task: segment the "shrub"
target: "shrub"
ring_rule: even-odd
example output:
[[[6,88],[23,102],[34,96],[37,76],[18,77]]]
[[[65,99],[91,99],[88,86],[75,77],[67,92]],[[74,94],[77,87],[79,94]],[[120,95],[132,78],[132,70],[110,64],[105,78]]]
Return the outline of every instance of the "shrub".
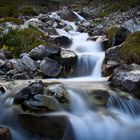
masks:
[[[8,33],[3,35],[1,38],[1,48],[3,48],[7,50],[12,52],[14,57],[18,57],[21,53],[28,52],[33,48],[36,47],[41,44],[45,45],[49,45],[50,47],[50,45],[47,41],[47,36],[39,30],[37,28],[31,27],[29,28],[20,30],[10,29]]]

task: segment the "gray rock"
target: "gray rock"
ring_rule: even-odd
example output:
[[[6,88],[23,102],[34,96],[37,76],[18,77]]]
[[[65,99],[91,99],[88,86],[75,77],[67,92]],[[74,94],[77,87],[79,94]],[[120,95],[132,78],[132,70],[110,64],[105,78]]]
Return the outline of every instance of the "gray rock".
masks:
[[[6,55],[4,50],[2,49],[0,49],[0,59],[6,59]]]
[[[113,85],[125,91],[126,91],[131,94],[137,97],[138,98],[140,98],[140,93],[139,89],[140,85],[140,69],[138,66],[137,68],[131,65],[132,66],[128,66],[127,65],[123,66],[118,67],[120,68],[115,69],[114,73],[113,74],[110,79],[112,85]]]
[[[68,120],[67,116],[61,115],[41,115],[25,114],[19,114],[18,117],[19,124],[25,129],[31,132],[39,134],[42,134],[50,138],[58,139],[62,139],[64,135],[70,124],[69,119]]]
[[[40,71],[46,76],[51,77],[55,77],[59,75],[61,71],[62,67],[61,64],[60,64],[57,62],[47,57],[46,57],[41,61],[40,66]]]
[[[46,89],[45,87],[45,92],[47,95],[55,97],[60,103],[69,103],[69,99],[68,92],[65,86],[61,84],[51,84],[53,85],[49,85]]]
[[[35,72],[38,68],[34,60],[29,57],[30,56],[24,55],[21,59],[23,66],[24,64],[25,69],[31,71],[31,72]]]

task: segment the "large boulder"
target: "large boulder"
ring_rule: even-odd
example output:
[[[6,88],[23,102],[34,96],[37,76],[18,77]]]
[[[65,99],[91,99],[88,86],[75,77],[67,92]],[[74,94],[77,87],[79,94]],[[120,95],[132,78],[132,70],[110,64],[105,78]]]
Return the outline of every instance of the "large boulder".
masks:
[[[21,59],[23,65],[25,69],[29,71],[34,72],[38,69],[37,65],[34,60],[29,57],[29,56],[25,54],[24,56],[23,54],[23,57]]]
[[[55,77],[59,75],[61,71],[62,67],[61,64],[60,64],[57,62],[47,57],[46,57],[41,61],[40,66],[40,71],[46,76],[51,77]]]
[[[41,60],[46,56],[54,55],[58,55],[60,51],[61,50],[57,47],[48,47],[43,45],[39,45],[39,46],[31,50],[29,54],[30,54],[31,58],[33,58],[35,60]]]
[[[25,114],[19,114],[18,117],[19,124],[25,129],[29,131],[34,133],[46,135],[44,136],[55,139],[62,139],[64,135],[70,124],[69,119],[68,120],[67,116],[61,115],[41,115]]]
[[[140,69],[139,65],[134,65],[126,66],[128,65],[124,65],[122,66],[118,67],[120,68],[115,69],[113,74],[110,78],[111,83],[112,85],[117,87],[123,90],[124,91],[126,91],[131,94],[138,98],[140,98],[140,89],[139,91],[140,83]]]
[[[0,127],[0,140],[11,140],[11,133],[9,128],[6,128]]]
[[[110,28],[107,32],[107,36],[109,40],[109,47],[114,46],[116,46],[122,44],[130,33],[131,32],[127,29],[122,27],[121,28],[117,27],[114,27]]]
[[[59,45],[58,46],[67,48],[72,44],[72,40],[65,36],[58,36],[60,37],[56,37],[54,40],[55,44]]]

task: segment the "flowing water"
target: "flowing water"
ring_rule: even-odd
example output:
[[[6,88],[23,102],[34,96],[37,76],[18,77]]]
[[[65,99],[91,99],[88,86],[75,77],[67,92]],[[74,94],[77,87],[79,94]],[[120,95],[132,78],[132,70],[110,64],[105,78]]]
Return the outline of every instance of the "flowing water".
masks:
[[[63,112],[62,114],[67,115],[71,123],[71,126],[73,130],[73,134],[69,134],[71,133],[67,131],[62,140],[140,140],[140,121],[139,117],[140,113],[140,101],[133,98],[128,99],[118,96],[119,91],[112,90],[108,86],[103,89],[107,91],[111,94],[110,95],[106,107],[99,107],[91,105],[90,99],[87,89],[90,88],[94,89],[95,88],[101,89],[102,86],[98,87],[101,83],[104,79],[101,74],[101,69],[105,54],[100,43],[94,41],[88,40],[89,37],[87,33],[80,33],[76,31],[77,28],[74,22],[63,21],[67,24],[73,27],[73,31],[66,32],[64,29],[57,29],[57,32],[61,35],[66,36],[72,39],[73,43],[70,48],[72,50],[76,52],[78,56],[78,60],[77,65],[75,69],[75,78],[67,79],[69,81],[73,80],[79,83],[84,80],[86,88],[81,84],[77,85],[80,89],[76,89],[76,84],[72,85],[72,88],[69,88],[69,94],[71,101],[70,100],[71,108],[71,112]],[[12,135],[12,140],[40,140],[40,136],[30,133],[22,129],[19,125],[17,121],[17,116],[22,110],[18,107],[13,105],[13,94],[7,92],[5,95],[1,95],[0,100],[0,123],[2,126],[6,126],[10,128]],[[56,13],[52,13],[49,17],[56,18],[60,18]],[[76,13],[80,20],[85,20],[81,17]],[[92,81],[97,81],[100,83],[96,84]],[[42,140],[51,140],[49,139],[45,138]]]

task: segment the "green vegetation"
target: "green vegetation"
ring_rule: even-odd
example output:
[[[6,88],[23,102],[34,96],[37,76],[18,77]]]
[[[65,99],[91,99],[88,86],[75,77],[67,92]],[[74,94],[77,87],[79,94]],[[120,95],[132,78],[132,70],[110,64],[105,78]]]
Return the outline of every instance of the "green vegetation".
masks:
[[[20,15],[25,15],[34,16],[38,15],[37,11],[36,11],[31,7],[25,7],[20,9],[18,10],[20,11],[18,11]]]
[[[14,57],[18,57],[21,53],[28,52],[33,48],[36,47],[41,44],[45,45],[49,45],[50,46],[49,42],[48,44],[47,41],[47,36],[39,30],[37,28],[31,27],[29,28],[20,30],[16,30],[10,29],[8,33],[3,35],[3,36],[0,37],[1,45],[0,47],[6,50],[11,51]]]
[[[108,47],[111,47],[112,46],[113,36],[121,29],[118,27],[113,27],[109,29],[106,33],[107,33],[107,37],[109,41],[109,43]]]
[[[4,18],[1,18],[0,20],[0,24],[3,23],[8,22],[12,22],[18,25],[19,25],[23,23],[20,19],[12,17],[8,17]]]
[[[123,59],[128,63],[135,63],[140,64],[140,31],[138,32],[136,32],[129,35],[126,40],[122,47],[119,51],[120,55],[122,58]]]

